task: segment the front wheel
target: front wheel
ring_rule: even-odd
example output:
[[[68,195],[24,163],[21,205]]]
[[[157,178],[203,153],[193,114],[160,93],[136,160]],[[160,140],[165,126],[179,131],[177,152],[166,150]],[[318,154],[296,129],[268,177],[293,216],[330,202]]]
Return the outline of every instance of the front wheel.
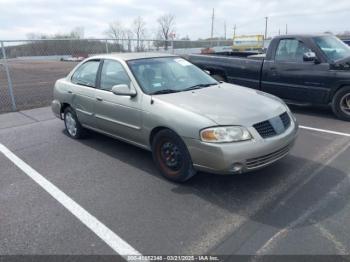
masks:
[[[350,121],[350,87],[344,87],[337,91],[333,98],[332,104],[332,108],[334,113],[338,118],[346,121]]]
[[[186,181],[197,173],[193,167],[192,161],[186,146],[182,140],[177,134],[170,130],[164,129],[156,134],[153,140],[152,145],[152,149],[153,159],[158,169],[159,169],[163,176],[170,180],[177,182],[182,182]]]

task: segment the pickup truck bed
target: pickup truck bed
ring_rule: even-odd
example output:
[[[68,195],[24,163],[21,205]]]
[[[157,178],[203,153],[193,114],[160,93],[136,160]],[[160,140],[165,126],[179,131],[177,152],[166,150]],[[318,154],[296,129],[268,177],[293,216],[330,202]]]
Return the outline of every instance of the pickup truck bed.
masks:
[[[257,58],[245,57],[240,57],[220,55],[216,55],[190,55],[190,61],[205,70],[209,71],[211,75],[224,81],[257,89],[260,89],[260,82],[261,72],[263,64],[263,59]]]

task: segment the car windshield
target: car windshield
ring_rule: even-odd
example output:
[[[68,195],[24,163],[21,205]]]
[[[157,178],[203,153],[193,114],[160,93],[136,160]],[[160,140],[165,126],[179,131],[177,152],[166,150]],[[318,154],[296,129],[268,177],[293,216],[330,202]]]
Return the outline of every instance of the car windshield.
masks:
[[[350,47],[336,37],[332,36],[323,36],[319,37],[315,37],[314,40],[315,42],[319,47],[325,54],[329,60],[334,61],[340,60],[345,58],[350,57]]]
[[[203,71],[186,60],[179,57],[163,57],[159,58],[150,58],[134,60],[129,61],[128,64],[132,72],[143,90],[147,94],[162,94],[186,91],[210,86],[218,84],[218,82]]]

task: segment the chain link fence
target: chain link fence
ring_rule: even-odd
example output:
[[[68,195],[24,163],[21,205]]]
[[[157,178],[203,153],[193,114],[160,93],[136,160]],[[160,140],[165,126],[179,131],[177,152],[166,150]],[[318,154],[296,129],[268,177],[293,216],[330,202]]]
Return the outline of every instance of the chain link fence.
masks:
[[[12,110],[12,111],[16,110],[16,106],[13,93],[12,83],[12,79],[10,75],[8,63],[6,55],[4,43],[2,41],[0,47],[1,48],[0,57],[1,58],[0,63],[0,113],[5,110],[5,112],[9,108],[13,109]]]
[[[27,109],[45,106],[49,105],[52,99],[53,91],[53,87],[56,80],[65,76],[83,59],[97,54],[127,52],[166,52],[180,55],[204,52],[210,48],[221,51],[228,50],[232,47],[232,41],[228,40],[202,41],[190,41],[184,40],[164,41],[160,40],[114,39],[71,39],[53,40],[43,39],[45,40],[0,41],[0,113]]]

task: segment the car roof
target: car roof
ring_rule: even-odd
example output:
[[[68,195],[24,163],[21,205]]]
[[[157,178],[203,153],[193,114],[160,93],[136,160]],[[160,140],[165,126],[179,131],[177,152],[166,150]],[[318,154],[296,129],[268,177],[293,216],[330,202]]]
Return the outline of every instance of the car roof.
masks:
[[[89,58],[108,59],[115,58],[120,59],[125,61],[141,59],[147,58],[151,58],[170,57],[176,57],[176,55],[165,53],[144,52],[135,52],[133,53],[112,53],[110,54],[96,55]]]

